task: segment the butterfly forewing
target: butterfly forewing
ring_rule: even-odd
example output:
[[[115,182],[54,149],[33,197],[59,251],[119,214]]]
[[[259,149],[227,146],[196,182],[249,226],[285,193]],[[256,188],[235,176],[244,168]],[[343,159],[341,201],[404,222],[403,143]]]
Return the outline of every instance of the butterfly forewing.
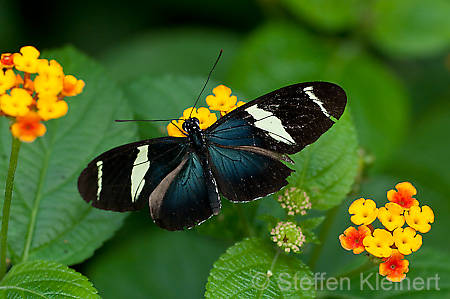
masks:
[[[84,199],[95,207],[107,210],[120,211],[126,211],[139,210],[148,203],[149,196],[164,177],[172,171],[181,163],[187,152],[186,138],[179,138],[167,137],[147,140],[124,145],[109,150],[91,161],[81,174],[78,180],[78,189]]]
[[[232,146],[244,145],[260,147],[284,154],[294,154],[315,141],[334,124],[336,120],[340,118],[346,106],[346,95],[342,88],[332,83],[324,82],[311,82],[296,84],[282,88],[262,96],[234,110],[220,119],[205,131],[209,141],[223,145]]]

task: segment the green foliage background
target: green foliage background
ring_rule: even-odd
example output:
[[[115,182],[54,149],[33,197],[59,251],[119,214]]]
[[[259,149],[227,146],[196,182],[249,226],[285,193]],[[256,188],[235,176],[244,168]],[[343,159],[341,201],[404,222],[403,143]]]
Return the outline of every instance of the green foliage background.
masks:
[[[146,209],[130,215],[104,212],[89,208],[77,195],[76,186],[64,183],[75,179],[89,159],[109,148],[131,141],[164,135],[163,124],[115,124],[114,119],[132,117],[150,119],[176,117],[193,103],[220,49],[225,52],[214,73],[207,94],[215,84],[227,84],[241,100],[247,101],[272,90],[296,82],[319,80],[337,82],[347,91],[349,102],[349,112],[336,132],[343,129],[350,145],[355,128],[361,148],[357,181],[347,199],[339,206],[341,193],[350,188],[352,180],[339,181],[339,169],[329,170],[327,179],[338,182],[342,190],[331,189],[317,214],[329,216],[316,232],[322,244],[305,246],[301,260],[280,258],[280,271],[290,271],[291,263],[307,264],[313,273],[326,272],[328,277],[342,274],[365,259],[341,249],[337,238],[350,224],[347,209],[350,202],[359,197],[373,198],[381,206],[386,200],[386,192],[399,182],[407,180],[417,186],[419,202],[432,206],[437,217],[432,230],[424,236],[423,248],[411,256],[409,277],[440,275],[440,292],[422,293],[361,291],[356,286],[349,291],[318,291],[316,295],[324,297],[401,297],[416,298],[449,296],[450,256],[446,230],[450,225],[450,130],[450,2],[446,0],[401,0],[241,1],[174,0],[170,1],[95,1],[80,0],[75,3],[50,1],[22,4],[18,1],[1,1],[0,6],[0,52],[14,52],[24,45],[35,45],[46,57],[58,59],[67,71],[86,81],[86,90],[80,98],[69,99],[69,114],[64,119],[48,122],[48,135],[33,144],[22,146],[18,169],[9,239],[9,254],[13,261],[44,259],[69,265],[88,277],[103,298],[199,298],[203,296],[211,269],[216,260],[228,250],[216,266],[220,267],[225,257],[249,253],[247,246],[268,247],[251,238],[229,249],[234,243],[255,235],[267,238],[265,224],[254,216],[277,208],[270,198],[237,207],[224,201],[223,212],[195,230],[177,233],[163,231],[153,224]],[[0,123],[0,190],[3,194],[10,139],[6,121]],[[351,166],[357,162],[355,156],[348,155],[339,167],[352,173]],[[328,157],[348,152],[341,143],[323,155]],[[48,262],[48,266],[78,280],[67,268]],[[209,297],[215,297],[217,279],[208,281]],[[283,293],[286,298],[311,297],[314,293]],[[306,180],[320,186],[322,177],[309,176]],[[261,258],[259,266],[272,257],[256,252]],[[243,224],[239,215],[244,215],[251,227]],[[335,135],[325,136],[325,145]],[[36,222],[30,227],[28,220],[34,217]],[[270,294],[252,294],[270,298]],[[297,171],[305,170],[300,162]],[[59,198],[56,204],[48,198]],[[31,236],[23,241],[20,236]]]

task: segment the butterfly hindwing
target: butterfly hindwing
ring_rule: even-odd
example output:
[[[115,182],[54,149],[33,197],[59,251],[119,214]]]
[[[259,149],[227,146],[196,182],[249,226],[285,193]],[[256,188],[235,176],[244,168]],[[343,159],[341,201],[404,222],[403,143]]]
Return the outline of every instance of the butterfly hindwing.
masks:
[[[211,217],[214,213],[218,213],[220,209],[220,199],[216,189],[213,193],[208,190],[208,184],[214,184],[213,188],[216,188],[215,183],[209,181],[205,179],[204,170],[196,153],[189,153],[183,160],[176,169],[166,176],[151,195],[149,200],[151,216],[157,225],[168,230],[183,230],[185,227],[190,228],[202,222]],[[218,209],[213,210],[211,207],[211,202],[217,201]]]
[[[245,202],[260,198],[277,191],[288,184],[286,178],[291,174],[292,170],[279,160],[291,161],[288,158],[273,152],[259,148],[245,146],[233,147],[229,147],[217,145],[209,145],[209,155],[211,167],[217,182],[218,187],[222,195],[231,201],[236,202]]]
[[[149,196],[163,178],[181,163],[187,152],[186,138],[165,137],[141,141],[120,146],[107,151],[90,162],[81,174],[78,180],[78,189],[84,199],[95,207],[107,210],[120,211],[128,211],[139,210],[148,203]]]

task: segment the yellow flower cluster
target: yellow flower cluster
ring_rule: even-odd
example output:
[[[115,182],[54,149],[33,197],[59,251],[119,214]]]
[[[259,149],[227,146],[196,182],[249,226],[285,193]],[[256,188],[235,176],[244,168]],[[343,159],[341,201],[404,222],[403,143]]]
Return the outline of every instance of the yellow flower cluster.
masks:
[[[220,112],[220,116],[223,116],[236,108],[245,104],[245,103],[241,101],[237,102],[237,97],[230,94],[232,93],[231,89],[223,85],[219,85],[213,89],[213,95],[206,96],[206,101],[210,109],[203,107],[197,109],[193,107],[184,110],[183,115],[180,119],[171,121],[167,127],[168,135],[174,137],[184,137],[188,134],[183,130],[182,126],[185,120],[190,117],[195,117],[199,120],[201,129],[204,130],[213,124],[217,120],[217,116],[211,110]]]
[[[387,196],[390,201],[383,207],[377,208],[375,202],[370,199],[361,198],[354,201],[349,208],[349,213],[352,214],[351,221],[355,224],[360,226],[357,231],[354,227],[347,228],[344,233],[339,236],[342,247],[347,250],[352,250],[356,254],[366,251],[376,257],[383,259],[384,263],[380,264],[380,274],[386,276],[388,280],[395,281],[400,281],[405,278],[409,263],[407,260],[403,260],[404,256],[416,251],[422,246],[422,236],[416,232],[427,233],[431,228],[430,223],[434,223],[434,214],[432,210],[429,206],[425,206],[419,207],[419,201],[412,197],[418,193],[412,184],[408,182],[404,182],[396,185],[397,191],[393,190],[388,191]],[[372,223],[377,218],[385,228],[373,228]],[[408,227],[402,228],[406,221]]]
[[[65,75],[62,67],[56,60],[39,59],[40,53],[37,49],[31,46],[25,46],[20,49],[20,53],[5,53],[1,54],[0,65],[1,69],[0,74],[0,115],[6,116],[12,120],[11,131],[13,136],[25,142],[32,142],[38,137],[43,136],[46,131],[46,127],[40,122],[62,117],[68,112],[68,105],[63,99],[68,96],[74,96],[80,94],[84,87],[85,83],[71,75]]]

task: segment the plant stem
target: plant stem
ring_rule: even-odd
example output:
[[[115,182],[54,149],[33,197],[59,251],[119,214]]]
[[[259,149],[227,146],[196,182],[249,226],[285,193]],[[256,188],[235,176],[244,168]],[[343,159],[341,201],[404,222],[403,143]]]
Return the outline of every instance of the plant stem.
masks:
[[[9,167],[6,182],[5,196],[4,201],[1,228],[0,255],[0,282],[6,274],[7,266],[6,262],[7,244],[7,236],[11,204],[15,173],[17,166],[20,147],[22,142],[17,139],[13,137],[12,141],[11,152]]]

